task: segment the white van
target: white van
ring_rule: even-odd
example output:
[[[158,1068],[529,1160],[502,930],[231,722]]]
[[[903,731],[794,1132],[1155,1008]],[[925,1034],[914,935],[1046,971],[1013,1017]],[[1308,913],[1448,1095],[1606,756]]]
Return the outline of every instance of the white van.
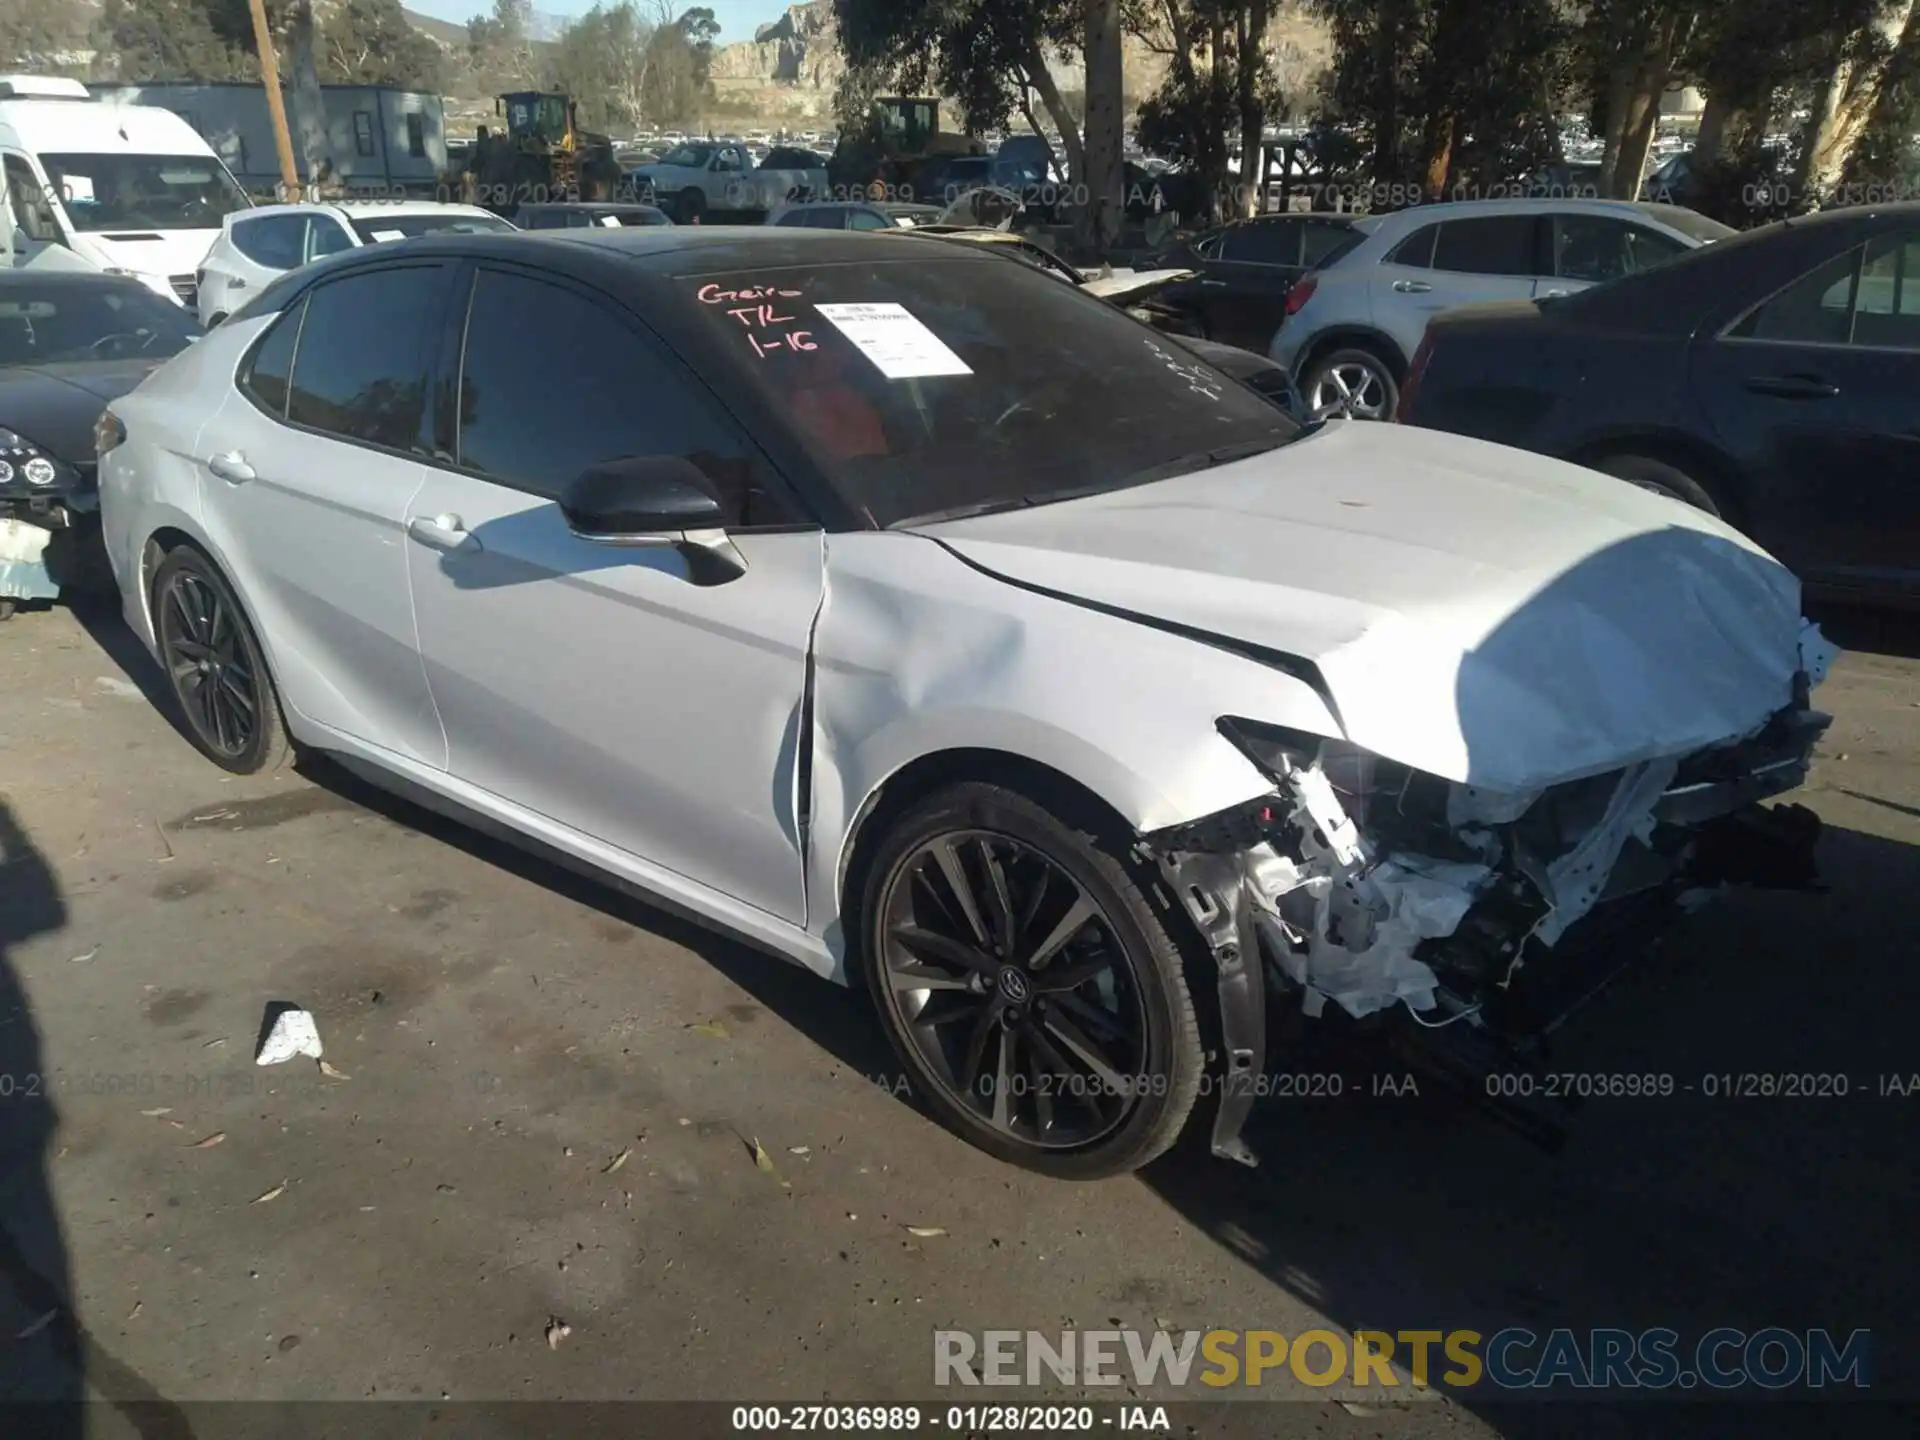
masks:
[[[164,296],[194,309],[195,271],[221,230],[226,216],[251,202],[206,142],[184,119],[162,108],[95,99],[78,80],[0,74],[0,252],[0,266],[90,269],[131,275]]]

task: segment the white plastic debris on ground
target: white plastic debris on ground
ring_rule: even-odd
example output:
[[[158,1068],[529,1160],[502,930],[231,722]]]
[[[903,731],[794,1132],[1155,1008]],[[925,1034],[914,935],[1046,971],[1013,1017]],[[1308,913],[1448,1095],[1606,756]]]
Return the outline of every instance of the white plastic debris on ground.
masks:
[[[0,518],[0,599],[27,600],[57,598],[59,592],[46,567],[44,554],[53,535],[44,527],[9,518]]]
[[[313,1016],[303,1009],[287,1008],[277,1014],[256,1055],[256,1064],[262,1066],[280,1064],[297,1056],[304,1055],[319,1060],[324,1052]]]

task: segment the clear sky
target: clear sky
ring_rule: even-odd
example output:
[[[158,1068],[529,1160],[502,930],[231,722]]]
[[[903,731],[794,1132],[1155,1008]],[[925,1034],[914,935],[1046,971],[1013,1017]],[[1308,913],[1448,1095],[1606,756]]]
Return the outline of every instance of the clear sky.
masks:
[[[721,43],[751,41],[755,28],[778,17],[786,7],[786,0],[704,0],[722,26]],[[474,15],[492,13],[492,0],[402,0],[405,8],[437,19],[462,23]],[[535,0],[534,9],[561,17],[580,15],[593,7],[594,0]],[[684,9],[703,0],[674,0],[676,9]]]

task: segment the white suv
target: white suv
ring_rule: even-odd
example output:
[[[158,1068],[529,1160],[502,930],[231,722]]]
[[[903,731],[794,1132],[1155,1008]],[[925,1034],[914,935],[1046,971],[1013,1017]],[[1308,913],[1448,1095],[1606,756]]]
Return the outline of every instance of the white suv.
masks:
[[[511,230],[516,227],[488,211],[473,206],[413,201],[367,201],[359,202],[274,205],[252,208],[228,216],[197,277],[198,316],[209,329],[246,303],[254,293],[280,275],[315,260],[353,248],[435,232],[486,232]]]
[[[1625,201],[1568,199],[1514,200],[1426,204],[1357,221],[1354,237],[1293,285],[1284,301],[1284,317],[1268,351],[1295,376],[1308,414],[1390,419],[1398,403],[1399,385],[1434,313],[1472,303],[1553,297],[1647,268],[1736,231],[1681,207]]]

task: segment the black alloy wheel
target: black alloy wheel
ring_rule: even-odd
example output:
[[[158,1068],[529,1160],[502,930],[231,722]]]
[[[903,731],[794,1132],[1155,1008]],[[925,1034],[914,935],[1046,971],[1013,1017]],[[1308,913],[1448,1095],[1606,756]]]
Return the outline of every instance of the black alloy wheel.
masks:
[[[154,581],[154,617],[161,659],[192,740],[215,763],[236,774],[251,774],[284,762],[288,748],[278,701],[250,625],[227,584],[199,553],[181,548],[164,559]]]
[[[920,1088],[951,1127],[1004,1159],[1061,1176],[1089,1179],[1138,1167],[1176,1138],[1198,1087],[1199,1046],[1177,948],[1127,870],[1116,858],[1027,800],[995,787],[968,784],[935,799],[894,828],[868,894],[868,973],[886,1028]]]

